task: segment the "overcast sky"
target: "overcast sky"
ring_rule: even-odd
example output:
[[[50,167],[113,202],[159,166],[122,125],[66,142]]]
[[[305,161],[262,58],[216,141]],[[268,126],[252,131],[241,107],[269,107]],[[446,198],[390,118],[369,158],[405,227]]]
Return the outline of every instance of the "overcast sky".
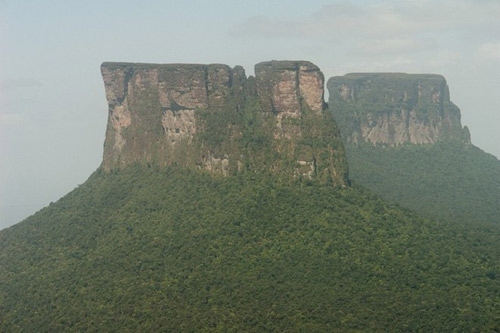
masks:
[[[67,193],[85,180],[100,165],[108,111],[99,66],[104,61],[171,63],[220,63],[243,66],[250,76],[256,63],[275,59],[308,60],[318,65],[327,78],[352,72],[381,72],[435,73],[444,75],[450,88],[451,100],[461,108],[462,124],[469,126],[473,144],[498,157],[500,150],[500,1],[465,0],[437,1],[347,1],[199,0],[153,1],[103,0],[99,1],[43,0],[0,0],[0,229],[19,221]]]

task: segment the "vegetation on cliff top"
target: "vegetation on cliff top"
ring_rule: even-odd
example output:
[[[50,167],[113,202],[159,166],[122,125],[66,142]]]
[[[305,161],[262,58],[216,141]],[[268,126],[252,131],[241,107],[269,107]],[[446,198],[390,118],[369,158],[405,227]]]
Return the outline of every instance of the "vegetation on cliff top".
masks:
[[[141,167],[130,167],[113,173],[96,172],[88,181],[60,200],[19,224],[0,232],[0,331],[6,331],[260,331],[349,331],[370,330],[423,331],[478,331],[499,330],[500,296],[500,228],[498,224],[455,225],[423,219],[408,211],[386,203],[359,187],[336,190],[330,186],[298,181],[283,182],[273,175],[244,173],[229,177],[217,177],[204,172],[172,167],[161,170]]]

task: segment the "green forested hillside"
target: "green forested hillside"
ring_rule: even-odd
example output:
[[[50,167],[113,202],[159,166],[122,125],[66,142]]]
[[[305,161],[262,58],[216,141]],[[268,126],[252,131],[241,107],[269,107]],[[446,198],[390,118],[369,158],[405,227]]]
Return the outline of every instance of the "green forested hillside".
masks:
[[[350,178],[356,182],[380,194],[383,198],[413,209],[424,216],[445,218],[449,220],[463,223],[492,222],[500,223],[500,161],[493,156],[472,145],[464,145],[458,142],[440,142],[430,145],[407,145],[396,147],[389,147],[365,143],[359,144],[345,144],[350,168]]]
[[[0,232],[0,332],[97,331],[101,332],[218,331],[250,332],[275,331],[327,332],[372,331],[500,331],[500,225],[495,223],[457,224],[420,218],[411,212],[385,203],[369,192],[356,186],[341,190],[311,182],[285,182],[273,176],[244,173],[225,178],[177,168],[162,170],[130,167],[115,173],[97,172],[85,183],[63,198],[24,221]]]

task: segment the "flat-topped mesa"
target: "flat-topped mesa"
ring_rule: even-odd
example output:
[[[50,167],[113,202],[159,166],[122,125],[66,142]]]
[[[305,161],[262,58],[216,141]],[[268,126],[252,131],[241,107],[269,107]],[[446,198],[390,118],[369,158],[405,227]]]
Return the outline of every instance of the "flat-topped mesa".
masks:
[[[444,77],[440,75],[426,74],[380,73],[356,73],[330,78],[327,85],[330,93],[329,105],[340,128],[344,139],[348,142],[370,142],[374,144],[396,145],[409,143],[418,144],[427,144],[439,141],[459,141],[470,145],[470,137],[467,127],[462,127],[460,119],[460,109],[450,101],[449,89]]]
[[[241,65],[231,68],[227,65],[103,63],[101,67],[109,108],[109,115],[102,167],[105,171],[122,168],[135,163],[146,165],[165,166],[173,164],[205,169],[225,175],[246,170],[254,172],[266,171],[294,178],[302,177],[330,182],[337,186],[343,186],[348,183],[345,156],[339,132],[330,114],[324,111],[324,76],[314,64],[302,61],[273,61],[260,63],[255,68],[256,77],[247,78]]]

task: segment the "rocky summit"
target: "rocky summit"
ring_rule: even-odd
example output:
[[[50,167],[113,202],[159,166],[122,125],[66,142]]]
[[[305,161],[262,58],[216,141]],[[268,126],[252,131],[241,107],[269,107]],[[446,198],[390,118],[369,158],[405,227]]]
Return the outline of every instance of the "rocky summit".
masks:
[[[470,145],[470,135],[467,127],[462,127],[459,108],[450,101],[449,89],[444,77],[440,75],[424,74],[378,73],[354,73],[330,78],[328,85],[330,95],[329,104],[336,120],[342,130],[343,139],[347,142],[370,142],[374,144],[398,145],[407,143],[416,144],[428,144],[440,141],[459,141]]]
[[[264,171],[292,178],[315,179],[344,187],[348,182],[345,155],[339,131],[324,101],[324,77],[318,67],[307,61],[270,61],[257,64],[255,68],[256,77],[246,77],[243,67],[237,66],[233,68],[226,65],[172,64],[103,63],[101,67],[109,109],[109,115],[102,167],[105,171],[122,168],[135,163],[158,166],[179,165],[209,170],[214,173],[226,175],[236,172],[249,171]]]

